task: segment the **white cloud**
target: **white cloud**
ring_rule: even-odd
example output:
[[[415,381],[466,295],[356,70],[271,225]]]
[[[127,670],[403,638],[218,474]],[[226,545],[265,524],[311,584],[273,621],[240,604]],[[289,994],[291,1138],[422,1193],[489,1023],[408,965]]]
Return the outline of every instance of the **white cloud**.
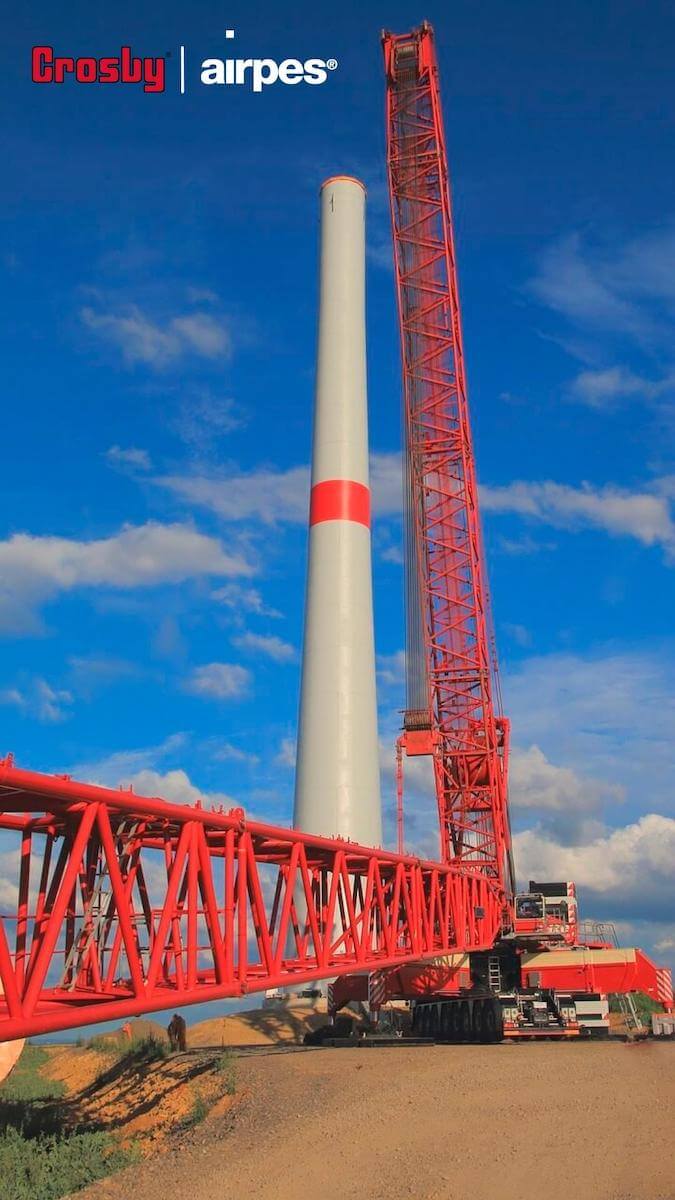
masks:
[[[372,494],[373,510],[376,515],[381,516],[393,515],[398,517],[402,512],[402,495],[401,454],[396,453],[373,453],[370,457],[370,479]]]
[[[282,471],[264,468],[247,474],[236,474],[216,476],[180,475],[157,477],[154,482],[190,504],[208,509],[224,520],[237,522],[254,518],[271,525],[281,522],[306,523],[308,516],[309,486],[309,470],[305,467],[297,467]]]
[[[176,617],[170,614],[166,614],[158,621],[152,641],[152,650],[157,657],[171,661],[179,661],[186,658],[188,650],[187,644],[182,634],[180,625]]]
[[[586,528],[599,529],[613,536],[630,536],[647,546],[660,545],[670,554],[675,553],[675,526],[667,499],[664,495],[649,491],[631,491],[611,485],[597,488],[587,484],[575,487],[550,481],[538,482],[516,481],[503,486],[482,486],[480,490],[482,508],[485,513],[513,513],[557,527],[574,530]]]
[[[216,662],[195,667],[183,686],[185,690],[195,695],[217,700],[239,698],[248,692],[252,680],[251,673],[240,665]]]
[[[124,359],[130,365],[142,363],[159,370],[166,368],[183,356],[191,354],[208,358],[231,357],[231,338],[224,321],[208,313],[198,312],[183,314],[170,318],[163,324],[153,320],[137,306],[133,305],[117,313],[97,311],[89,306],[82,309],[80,315],[84,325],[120,349]]]
[[[161,743],[145,747],[114,752],[99,759],[81,762],[69,767],[68,771],[73,777],[105,786],[114,787],[136,775],[140,771],[154,769],[157,764],[185,749],[188,740],[186,733],[178,732],[168,736]]]
[[[171,422],[174,431],[190,450],[201,454],[210,449],[212,445],[227,434],[241,427],[245,423],[243,413],[231,398],[213,396],[209,389],[201,387],[182,400],[178,413]]]
[[[206,793],[194,785],[185,771],[181,769],[173,769],[162,774],[153,769],[145,768],[131,775],[119,779],[118,784],[125,787],[131,786],[136,794],[153,798],[157,797],[179,805],[194,805],[199,804],[203,807],[214,805],[233,806],[234,802],[230,796],[224,793]]]
[[[192,805],[199,803],[203,806],[222,804],[229,807],[234,803],[229,795],[219,792],[204,792],[192,783],[187,773],[181,768],[173,768],[164,772],[158,771],[153,763],[184,747],[186,742],[185,734],[175,734],[160,745],[141,750],[122,751],[109,756],[98,763],[82,764],[77,769],[78,777],[100,786],[130,788],[138,795],[153,798],[158,797],[173,803]]]
[[[404,564],[404,557],[402,549],[397,545],[390,545],[379,551],[380,560],[401,566]]]
[[[405,683],[406,659],[405,651],[401,649],[390,655],[377,655],[377,673],[379,681],[385,686],[400,687]]]
[[[597,836],[604,828],[599,816],[605,804],[614,807],[624,800],[624,789],[618,784],[594,778],[550,761],[538,746],[532,744],[527,750],[512,745],[509,772],[509,802],[514,814],[526,813],[530,820],[537,818],[539,830],[549,836],[558,835],[567,843],[576,843],[580,840]],[[431,758],[423,756],[404,759],[406,821],[409,826],[409,844],[419,853],[434,854],[437,837],[437,822],[434,779]],[[393,744],[380,743],[380,767],[384,783],[383,794],[394,794],[395,758]]]
[[[16,707],[26,715],[46,723],[57,723],[66,719],[71,715],[69,706],[73,703],[72,693],[65,689],[54,687],[43,678],[35,677],[20,687],[16,686],[0,690],[0,704]]]
[[[611,266],[602,255],[593,255],[583,246],[580,234],[574,233],[566,236],[544,250],[535,276],[530,282],[530,289],[539,300],[559,314],[578,324],[636,333],[643,331],[643,322],[638,311],[611,279]]]
[[[146,450],[134,447],[124,448],[114,444],[105,453],[105,457],[111,465],[124,470],[137,470],[146,471],[151,469],[152,463],[149,455]]]
[[[631,536],[645,545],[661,545],[670,554],[675,554],[675,526],[667,494],[656,479],[651,487],[633,491],[610,484],[600,487],[585,483],[577,487],[552,481],[515,481],[503,486],[483,485],[480,490],[482,508],[485,513],[512,513],[556,527],[572,530],[589,528],[601,530],[613,536]],[[258,520],[271,525],[282,523],[306,524],[308,515],[309,471],[307,467],[294,467],[284,471],[264,468],[245,474],[157,476],[153,481],[189,504],[204,507],[226,521]],[[400,517],[401,511],[400,454],[384,453],[371,455],[371,480],[374,514],[380,517]],[[527,541],[511,542],[501,544],[510,553],[529,553],[542,547]],[[390,556],[385,546],[384,556],[400,561],[400,553],[396,547]]]
[[[211,289],[204,287],[189,286],[186,291],[186,295],[190,304],[216,304],[220,301],[218,295]]]
[[[310,474],[308,466],[298,466],[284,470],[261,468],[253,472],[216,475],[169,475],[156,477],[154,482],[187,502],[210,510],[226,521],[257,519],[267,524],[288,523],[306,524],[308,519]],[[378,516],[399,515],[401,511],[401,496],[400,455],[396,453],[371,454],[370,466],[373,509]]]
[[[619,243],[591,244],[575,232],[567,235],[544,250],[535,276],[530,282],[530,289],[539,300],[577,325],[651,340],[670,339],[668,325],[664,319],[675,303],[675,225],[671,224]]]
[[[255,765],[259,763],[259,756],[233,744],[219,739],[209,739],[205,745],[211,759],[220,762],[237,762]]]
[[[637,917],[649,912],[656,918],[675,904],[675,819],[650,812],[635,822],[613,830],[583,844],[568,846],[541,835],[536,829],[514,835],[514,851],[518,871],[521,880],[554,878],[574,880],[587,897],[585,908],[589,909],[592,896],[610,898],[617,912],[632,912]]]
[[[671,376],[656,381],[647,379],[637,375],[627,367],[614,366],[598,370],[585,370],[579,373],[571,383],[569,391],[572,398],[592,408],[603,409],[622,399],[638,397],[644,400],[654,399],[675,386],[675,378]]]
[[[674,810],[672,781],[675,774],[675,697],[672,690],[673,660],[671,648],[665,645],[659,652],[598,653],[582,656],[568,652],[530,657],[502,674],[505,710],[512,723],[513,738],[519,745],[537,745],[548,758],[586,777],[625,789],[628,800],[639,806]]]
[[[252,632],[247,632],[233,639],[233,644],[242,649],[268,657],[278,663],[294,662],[297,657],[297,652],[294,646],[275,636],[260,635]]]
[[[40,627],[34,609],[59,593],[81,588],[107,587],[126,590],[181,582],[193,577],[250,575],[253,569],[243,558],[226,552],[219,540],[199,533],[190,525],[149,522],[140,526],[124,526],[118,534],[86,542],[55,536],[35,536],[21,532],[0,543],[0,628],[8,632],[34,632]]]
[[[290,768],[294,768],[296,763],[296,741],[292,738],[288,737],[282,739],[275,760],[278,765]]]
[[[201,313],[194,313],[172,319],[170,327],[182,340],[184,347],[198,354],[208,358],[214,358],[222,355],[229,357],[231,353],[231,342],[229,333],[223,324],[209,314]]]
[[[541,552],[548,552],[557,549],[556,544],[551,542],[541,542],[528,535],[516,538],[499,537],[498,542],[499,550],[510,556],[521,556],[537,554]]]
[[[280,619],[282,614],[267,604],[257,589],[245,587],[237,583],[229,583],[223,587],[215,590],[211,594],[211,598],[224,606],[237,612],[246,612],[270,618]]]
[[[625,793],[620,785],[580,776],[569,767],[553,765],[537,745],[532,745],[526,750],[516,747],[512,749],[509,773],[509,791],[511,805],[515,808],[562,811],[567,814],[576,811],[586,813],[596,809],[605,801],[622,802]]]

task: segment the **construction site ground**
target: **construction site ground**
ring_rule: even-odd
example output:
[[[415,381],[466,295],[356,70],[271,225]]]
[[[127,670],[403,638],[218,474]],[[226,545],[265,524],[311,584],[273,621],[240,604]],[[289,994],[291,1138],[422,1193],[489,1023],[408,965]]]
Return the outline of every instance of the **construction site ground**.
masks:
[[[78,1193],[78,1200],[202,1200],[295,1200],[308,1195],[334,1200],[356,1195],[363,1200],[475,1200],[499,1195],[500,1200],[570,1200],[672,1200],[675,1196],[675,1153],[673,1130],[675,1103],[675,1044],[651,1042],[632,1045],[615,1041],[592,1043],[531,1043],[490,1046],[395,1046],[379,1049],[282,1049],[272,1044],[234,1051],[236,1094],[214,1108],[200,1124],[173,1135],[165,1125],[160,1149],[124,1171]],[[162,1099],[153,1111],[150,1082],[142,1104],[145,1120],[166,1111]],[[149,1068],[170,1081],[174,1059]]]

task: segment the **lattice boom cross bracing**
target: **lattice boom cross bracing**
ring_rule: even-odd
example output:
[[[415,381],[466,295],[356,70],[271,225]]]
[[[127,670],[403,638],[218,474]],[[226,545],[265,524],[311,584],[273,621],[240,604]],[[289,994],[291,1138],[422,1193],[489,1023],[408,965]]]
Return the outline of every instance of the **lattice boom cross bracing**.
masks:
[[[0,1041],[209,1000],[434,957],[470,943],[477,950],[491,945],[498,930],[485,879],[446,865],[246,820],[242,811],[209,811],[20,770],[7,761],[0,769],[3,809],[0,827],[17,837],[15,899],[4,902],[0,930]]]

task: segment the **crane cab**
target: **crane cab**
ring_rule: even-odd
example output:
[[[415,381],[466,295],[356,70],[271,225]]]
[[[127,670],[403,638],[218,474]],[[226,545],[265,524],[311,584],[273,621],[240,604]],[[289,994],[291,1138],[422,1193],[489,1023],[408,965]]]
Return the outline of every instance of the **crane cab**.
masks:
[[[574,883],[570,881],[542,883],[530,880],[528,892],[517,894],[514,899],[514,909],[515,917],[514,930],[517,938],[521,938],[551,941],[561,941],[570,945],[576,943],[578,926],[576,892]]]

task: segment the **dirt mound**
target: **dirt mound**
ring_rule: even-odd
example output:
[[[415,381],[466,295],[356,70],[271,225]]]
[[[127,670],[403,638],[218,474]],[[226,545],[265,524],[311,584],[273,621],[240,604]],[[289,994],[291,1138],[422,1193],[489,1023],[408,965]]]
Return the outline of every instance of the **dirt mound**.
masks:
[[[233,1102],[236,1068],[220,1051],[169,1055],[150,1060],[144,1057],[143,1047],[138,1043],[125,1054],[112,1058],[105,1050],[73,1046],[46,1047],[50,1060],[43,1069],[45,1075],[64,1084],[67,1096],[59,1100],[59,1118],[65,1129],[102,1130],[111,1133],[125,1146],[134,1141],[144,1155],[157,1150],[173,1130],[186,1127],[212,1113],[220,1116]],[[151,1047],[146,1053],[160,1053]]]
[[[75,1093],[84,1088],[88,1087],[109,1064],[109,1058],[104,1052],[84,1047],[78,1047],[73,1045],[45,1046],[50,1060],[43,1070],[46,1076],[63,1084],[68,1095]]]
[[[190,1056],[178,1054],[151,1063],[119,1061],[70,1099],[68,1106],[68,1123],[73,1127],[100,1128],[113,1133],[125,1145],[135,1141],[144,1155],[155,1151],[176,1126],[185,1126],[203,1118],[216,1104],[219,1115],[233,1102],[227,1091],[233,1088],[233,1076],[219,1068],[217,1055]]]
[[[90,1038],[86,1039],[88,1043],[107,1041],[116,1043],[122,1041],[133,1042],[151,1036],[163,1042],[168,1042],[168,1035],[165,1026],[154,1020],[142,1017],[130,1019],[117,1029],[101,1034],[93,1034]]]
[[[269,1045],[286,1042],[301,1043],[305,1033],[317,1028],[326,1022],[325,1007],[312,1006],[259,1009],[207,1019],[188,1029],[188,1047],[259,1045]]]
[[[161,1024],[157,1021],[145,1018],[136,1018],[128,1021],[131,1031],[131,1040],[136,1041],[151,1036],[156,1038],[161,1041],[168,1043],[168,1036],[166,1030],[169,1019],[168,1014],[166,1024]]]
[[[69,1044],[45,1047],[50,1058],[44,1072],[48,1077],[64,1084],[67,1094],[71,1095],[87,1087],[111,1066],[111,1058],[148,1037],[153,1037],[161,1043],[169,1043],[166,1031],[158,1022],[142,1018],[129,1021],[130,1033],[121,1028],[102,1034],[95,1034],[82,1045]]]

